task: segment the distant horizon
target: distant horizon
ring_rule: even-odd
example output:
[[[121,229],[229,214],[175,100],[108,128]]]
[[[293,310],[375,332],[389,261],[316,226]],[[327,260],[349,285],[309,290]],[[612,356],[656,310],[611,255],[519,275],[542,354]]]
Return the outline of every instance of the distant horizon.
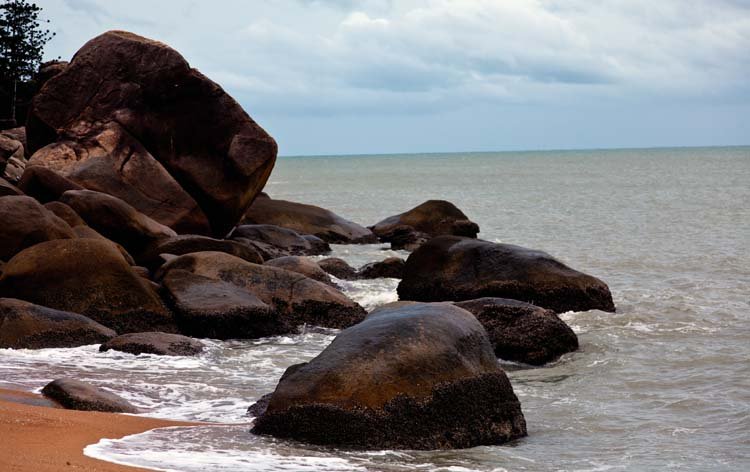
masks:
[[[434,155],[457,154],[487,154],[510,153],[563,152],[588,151],[607,151],[630,150],[657,150],[680,149],[743,148],[750,148],[750,144],[731,144],[727,145],[692,145],[682,146],[678,145],[670,146],[643,146],[621,147],[602,147],[578,148],[521,149],[485,150],[473,151],[469,150],[461,151],[441,151],[407,152],[371,153],[316,154],[279,154],[278,158],[321,157],[371,157],[401,155]]]

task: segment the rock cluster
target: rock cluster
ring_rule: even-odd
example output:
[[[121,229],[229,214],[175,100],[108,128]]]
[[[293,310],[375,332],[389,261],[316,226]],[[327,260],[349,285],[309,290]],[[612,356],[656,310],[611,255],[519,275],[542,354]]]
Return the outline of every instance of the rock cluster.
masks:
[[[293,333],[306,324],[342,330],[319,357],[287,369],[275,390],[253,406],[254,432],[313,443],[358,448],[455,448],[504,443],[526,435],[526,425],[517,396],[496,358],[541,365],[579,348],[576,335],[555,313],[595,309],[615,311],[607,284],[565,265],[544,252],[476,239],[480,228],[452,203],[434,199],[366,228],[321,207],[271,198],[261,192],[276,162],[276,142],[220,87],[189,65],[176,51],[161,43],[126,32],[110,30],[86,43],[70,62],[44,63],[37,78],[43,85],[33,100],[26,127],[0,131],[0,348],[31,349],[101,344],[101,356],[152,355],[201,355],[208,344],[192,338],[245,339]],[[71,379],[59,379],[46,386],[42,393],[67,408],[134,413],[138,409],[105,390]],[[401,301],[367,312],[337,288],[361,284],[340,281],[395,277]],[[405,260],[395,256],[355,268],[338,258],[312,258],[331,252],[331,244],[367,244],[380,242],[413,252]]]

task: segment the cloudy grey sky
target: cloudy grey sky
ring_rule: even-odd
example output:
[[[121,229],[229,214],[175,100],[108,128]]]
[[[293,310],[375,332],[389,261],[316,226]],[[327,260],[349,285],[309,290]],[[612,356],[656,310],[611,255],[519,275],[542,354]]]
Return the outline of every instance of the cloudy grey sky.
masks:
[[[248,112],[278,140],[282,155],[506,150],[750,144],[750,0],[337,0],[199,1],[157,0],[37,0],[57,35],[47,47],[46,57],[68,59],[86,40],[109,29],[123,29],[166,42],[182,53],[191,64],[222,85]]]

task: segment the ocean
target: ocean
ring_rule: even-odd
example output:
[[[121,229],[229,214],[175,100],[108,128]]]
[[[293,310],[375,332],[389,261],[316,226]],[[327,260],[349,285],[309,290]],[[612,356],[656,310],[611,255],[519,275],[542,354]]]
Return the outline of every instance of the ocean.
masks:
[[[541,368],[502,361],[524,410],[529,436],[507,445],[447,451],[351,451],[322,448],[250,434],[246,409],[254,400],[273,389],[285,367],[315,357],[333,338],[335,331],[310,328],[298,335],[243,341],[207,341],[209,349],[197,358],[175,358],[98,351],[98,345],[72,349],[0,350],[0,387],[38,391],[53,378],[70,376],[102,386],[149,410],[147,416],[229,423],[225,425],[163,429],[88,446],[85,453],[105,460],[161,470],[197,471],[342,470],[403,471],[461,471],[750,470],[750,147],[690,148],[314,157],[280,157],[265,190],[273,197],[316,204],[366,226],[430,199],[451,200],[481,227],[479,238],[544,250],[574,268],[605,280],[612,292],[618,313],[593,311],[561,314],[578,335],[581,349]],[[369,309],[396,299],[396,279],[342,282],[345,292]],[[406,252],[388,250],[386,245],[334,246],[333,254],[356,266]]]

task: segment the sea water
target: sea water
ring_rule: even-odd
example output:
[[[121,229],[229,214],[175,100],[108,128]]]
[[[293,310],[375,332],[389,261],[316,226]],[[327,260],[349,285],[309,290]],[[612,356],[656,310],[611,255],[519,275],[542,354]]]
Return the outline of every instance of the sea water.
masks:
[[[607,281],[618,309],[616,314],[594,311],[562,314],[578,335],[581,349],[541,368],[499,361],[508,373],[528,423],[529,436],[507,445],[447,451],[353,451],[318,447],[251,434],[247,406],[274,387],[286,367],[313,358],[334,338],[336,331],[307,327],[298,335],[242,341],[206,341],[208,348],[199,357],[183,358],[98,351],[98,346],[40,350],[0,350],[0,387],[37,391],[54,377],[69,376],[96,384],[120,395],[145,410],[145,416],[215,422],[219,425],[161,429],[116,440],[104,440],[85,449],[87,455],[115,462],[163,470],[195,471],[284,470],[463,471],[750,470],[750,147],[614,150],[279,158],[266,190],[272,197],[317,204],[367,226],[432,198],[452,201],[481,227],[480,238],[542,249],[575,268]],[[366,281],[338,281],[346,293],[368,309],[396,300],[397,279],[378,279]],[[356,266],[406,252],[390,251],[385,245],[333,246],[333,254]]]

